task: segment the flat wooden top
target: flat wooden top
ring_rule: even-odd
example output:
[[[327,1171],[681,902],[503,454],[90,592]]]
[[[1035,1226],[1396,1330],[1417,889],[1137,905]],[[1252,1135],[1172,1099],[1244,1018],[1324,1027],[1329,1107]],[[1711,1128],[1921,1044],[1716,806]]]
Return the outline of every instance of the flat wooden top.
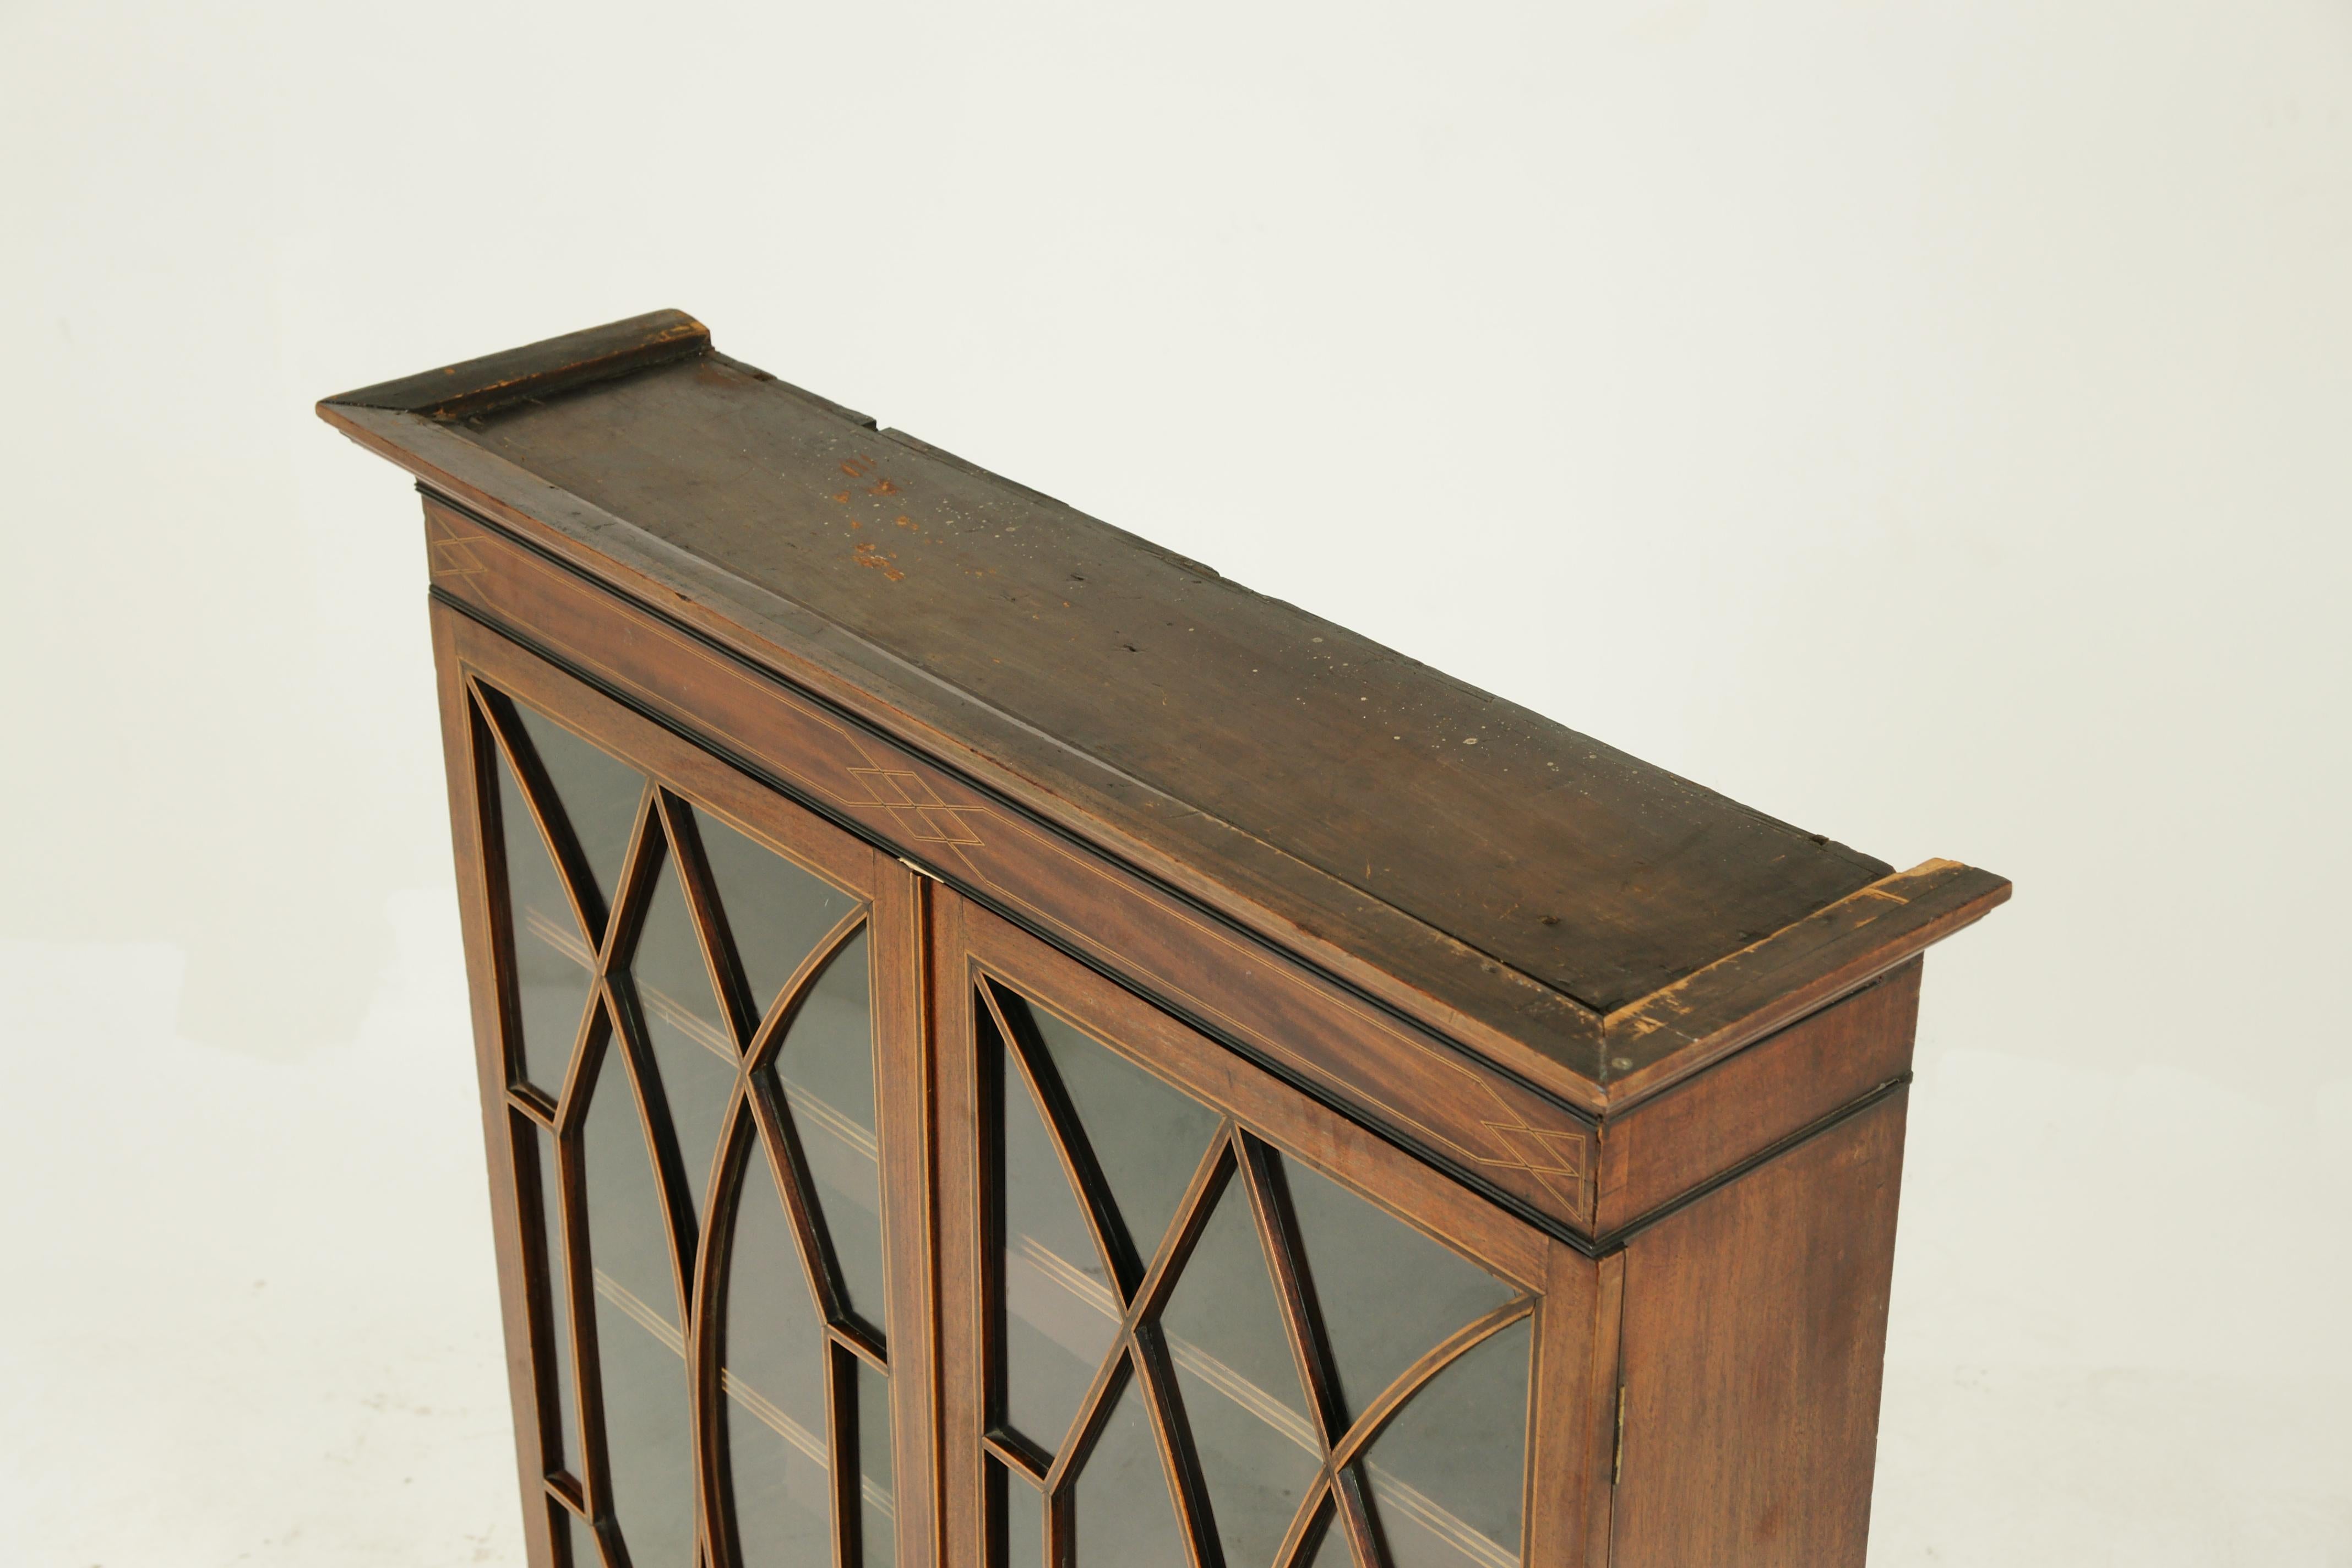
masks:
[[[834,650],[888,709],[956,739],[1034,789],[1336,942],[1451,1008],[1521,1037],[1545,1030],[1534,990],[1601,1021],[1867,889],[1890,874],[1885,863],[1749,808],[1052,500],[711,352],[691,319],[667,312],[331,400],[321,412],[349,428],[369,408],[446,432],[700,563],[690,590],[704,607],[758,631],[781,599],[814,616]],[[373,445],[412,446],[379,418]],[[1608,1077],[1606,1062],[1578,1051],[1577,1071]],[[561,507],[532,512],[563,529]]]

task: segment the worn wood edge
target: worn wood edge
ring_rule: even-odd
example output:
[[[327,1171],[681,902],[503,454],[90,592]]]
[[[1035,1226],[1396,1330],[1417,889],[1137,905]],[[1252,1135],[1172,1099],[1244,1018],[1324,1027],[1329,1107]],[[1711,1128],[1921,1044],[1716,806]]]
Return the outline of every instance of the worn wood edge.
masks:
[[[329,407],[360,407],[448,419],[481,413],[528,398],[545,396],[709,351],[710,340],[707,327],[683,311],[665,309],[334,395],[321,401],[318,412],[333,422]]]
[[[1603,1096],[1608,1115],[1625,1110],[1746,1046],[1859,989],[1923,950],[1973,923],[2011,897],[2011,882],[1992,873],[1950,860],[1936,859],[1886,877],[1609,1016],[1604,1025]]]
[[[320,416],[359,445],[415,475],[430,490],[598,585],[711,643],[761,673],[815,696],[898,745],[955,771],[1070,839],[1207,910],[1377,1005],[1449,1038],[1571,1107],[1597,1114],[1601,1016],[1566,994],[1288,856],[1284,857],[1341,893],[1333,901],[1452,949],[1464,970],[1494,986],[1498,1011],[1527,1021],[1528,1034],[1510,1033],[1367,962],[1313,926],[1316,910],[1290,910],[1203,872],[1165,847],[1124,832],[923,716],[895,706],[883,717],[864,675],[872,670],[925,689],[983,724],[1016,728],[1115,782],[1129,801],[1140,794],[1183,804],[857,637],[797,603],[743,582],[420,416],[402,411],[321,404]],[[721,594],[760,601],[772,617],[772,631],[749,626],[707,603]],[[1217,823],[1273,855],[1282,851]]]
[[[1708,1183],[1911,1070],[1924,956],[1916,954],[1832,1001],[1714,1061],[1705,1071],[1677,1080],[1605,1119],[1598,1140],[1591,1231],[1604,1237],[1622,1231],[1655,1208]],[[1675,1137],[1662,1144],[1652,1119],[1702,1108],[1712,1104],[1727,1114],[1706,1143],[1715,1152],[1696,1162],[1687,1158],[1695,1146]],[[1768,1078],[1783,1084],[1797,1081],[1824,1093],[1791,1108],[1751,1096],[1759,1064]],[[1838,1020],[1867,1024],[1864,1013],[1892,999],[1895,1012],[1880,1023],[1898,1026],[1862,1030],[1840,1041]],[[1796,1049],[1802,1066],[1792,1069],[1787,1051]],[[1719,1140],[1738,1137],[1747,1152]]]
[[[856,426],[895,438],[898,433],[881,431],[875,417],[782,379],[761,368],[735,359],[714,349],[709,354],[709,359],[753,380],[769,384],[784,392]]]
[[[1643,1231],[1804,1145],[1910,1087],[1916,1076],[1907,1069],[1804,1123],[1741,1159],[1694,1183],[1634,1216],[1570,1244],[1597,1257],[1615,1255]]]
[[[1190,899],[1414,1023],[1436,1031],[1574,1108],[1601,1116],[1626,1108],[1853,990],[2006,900],[2008,882],[1948,860],[1886,876],[1603,1017],[1571,996],[1142,781],[842,628],[809,607],[748,583],[411,411],[331,398],[318,412],[347,436],[600,585],[712,641],[762,672],[816,694],[902,747],[929,756],[1042,819],[1059,833]],[[1101,799],[1159,798],[1338,891],[1328,903],[1451,950],[1527,1034],[1509,1032],[1360,957],[1315,927],[1318,913],[1203,874],[1179,851],[1128,832],[928,718],[876,694],[860,676],[871,672],[932,694],[946,710],[1025,734],[1112,784]],[[1026,489],[895,429],[881,434],[941,461],[1022,490]],[[722,595],[767,608],[778,631],[802,647],[711,606]],[[869,429],[872,419],[746,365],[744,371]],[[1939,884],[1964,873],[1986,885],[1958,910],[1942,910]],[[1838,929],[1884,904],[1900,915],[1871,914],[1869,940]],[[634,361],[613,374],[667,362]]]

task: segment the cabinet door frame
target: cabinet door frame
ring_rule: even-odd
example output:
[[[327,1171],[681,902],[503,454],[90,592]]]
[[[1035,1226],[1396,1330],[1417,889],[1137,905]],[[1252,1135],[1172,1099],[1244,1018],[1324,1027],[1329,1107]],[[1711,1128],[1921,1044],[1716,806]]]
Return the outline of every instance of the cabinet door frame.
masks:
[[[504,637],[436,603],[431,614],[508,1364],[528,1554],[535,1568],[563,1568],[555,1536],[569,1514],[572,1568],[622,1568],[621,1556],[593,1525],[608,1510],[606,1465],[590,1380],[595,1331],[577,1280],[569,1301],[582,1477],[559,1476],[559,1450],[544,1425],[556,1407],[555,1369],[541,1367],[556,1303],[532,1209],[563,1182],[538,1171],[538,1130],[559,1134],[580,1120],[570,1092],[553,1099],[519,1083],[509,1021],[517,1016],[514,960],[500,909],[503,847],[493,833],[499,767],[514,763],[499,700],[520,702],[646,775],[657,813],[667,795],[717,816],[861,902],[781,994],[803,991],[829,955],[858,930],[868,935],[887,1295],[886,1323],[897,1492],[897,1568],[929,1568],[937,1542],[929,1096],[923,948],[929,884],[903,863]],[[707,1326],[719,1282],[698,1257],[687,1354],[694,1434],[698,1554],[709,1568],[734,1568],[719,1510],[719,1345]],[[855,1331],[826,1326],[835,1355],[877,1356]],[[570,1247],[584,1231],[576,1191],[563,1208]],[[611,1005],[601,970],[612,943],[603,939],[594,994]],[[688,888],[689,916],[707,936],[709,917]],[[600,1048],[574,1047],[572,1076]],[[624,922],[618,909],[606,913],[605,931]],[[527,795],[544,781],[523,780]]]
[[[1617,1289],[1622,1268],[1587,1257],[1495,1205],[1397,1146],[1178,1021],[1146,999],[950,889],[934,890],[931,956],[938,1121],[942,1559],[975,1568],[1033,1568],[992,1562],[986,1515],[991,1464],[1040,1475],[1039,1457],[988,1429],[991,1257],[987,1114],[992,1103],[982,1061],[984,1031],[1004,1027],[980,987],[989,982],[1045,1007],[1104,1045],[1209,1105],[1252,1141],[1317,1170],[1395,1217],[1444,1242],[1534,1298],[1535,1335],[1521,1562],[1528,1566],[1606,1563],[1609,1456],[1614,1445]],[[1334,1485],[1328,1494],[1359,1542],[1364,1528],[1362,1498]],[[1189,1541],[1194,1568],[1212,1568]],[[1366,1414],[1374,1422],[1402,1400]],[[1331,1460],[1313,1486],[1325,1487]]]
[[[851,831],[725,760],[726,737],[696,740],[686,724],[654,718],[501,633],[436,601],[432,617],[509,1376],[529,1556],[535,1568],[559,1568],[552,1530],[559,1514],[581,1515],[591,1500],[547,1479],[533,1314],[547,1288],[525,1218],[533,1159],[517,1152],[556,1108],[520,1101],[509,1086],[503,1011],[511,1003],[510,969],[491,901],[499,847],[484,838],[492,760],[481,752],[477,684],[521,700],[631,763],[685,800],[722,816],[866,898],[874,954],[875,1041],[890,1301],[887,1329],[898,1494],[898,1568],[986,1563],[982,1510],[980,1091],[972,988],[982,974],[1043,1002],[1226,1114],[1249,1134],[1479,1260],[1537,1298],[1522,1563],[1600,1568],[1608,1562],[1622,1257],[1593,1259],[1501,1208],[1351,1116],[1180,1022],[1129,979],[1118,981],[912,867],[884,834]],[[705,1356],[695,1385],[698,1433],[719,1398],[714,1359]],[[600,1558],[575,1521],[575,1568],[620,1568],[617,1557]],[[700,1527],[708,1568],[732,1568],[724,1547],[711,1552],[712,1506]],[[705,1492],[712,1454],[696,1457]]]

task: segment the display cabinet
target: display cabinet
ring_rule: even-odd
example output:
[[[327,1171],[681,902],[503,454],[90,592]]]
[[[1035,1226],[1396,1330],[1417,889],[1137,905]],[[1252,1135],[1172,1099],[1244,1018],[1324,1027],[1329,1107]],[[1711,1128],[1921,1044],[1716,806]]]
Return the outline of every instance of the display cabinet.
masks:
[[[1857,1564],[1864,1552],[1920,952],[2007,897],[2000,878],[1942,860],[1906,870],[1770,819],[715,352],[699,323],[667,311],[328,399],[321,416],[418,479],[529,1551],[538,1567],[1446,1568]]]

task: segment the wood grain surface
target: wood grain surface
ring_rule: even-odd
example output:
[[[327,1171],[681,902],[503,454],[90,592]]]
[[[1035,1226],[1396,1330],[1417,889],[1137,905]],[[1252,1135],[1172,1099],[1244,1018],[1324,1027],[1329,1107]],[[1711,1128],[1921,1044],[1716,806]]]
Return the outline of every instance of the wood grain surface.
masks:
[[[1252,1216],[1313,1411],[1319,1465],[1281,1549],[1289,1568],[1326,1525],[1378,1555],[1361,1464],[1389,1415],[1487,1334],[1534,1324],[1525,1561],[1584,1568],[1851,1568],[1864,1552],[1920,952],[2009,897],[2001,878],[1948,860],[1897,872],[1459,682],[972,464],[715,353],[700,322],[666,310],[341,395],[321,416],[419,478],[520,1479],[530,1561],[552,1568],[554,1518],[615,1531],[591,1288],[554,1253],[584,1257],[583,1079],[646,1055],[631,985],[606,973],[643,909],[645,875],[607,911],[510,704],[520,701],[659,782],[638,809],[635,865],[671,848],[737,1047],[757,1054],[832,949],[820,944],[763,1021],[733,960],[688,809],[734,824],[858,900],[827,943],[870,933],[887,1324],[861,1321],[821,1270],[831,1377],[887,1368],[898,1482],[898,1568],[991,1560],[986,1497],[1009,1474],[1056,1488],[1055,1531],[1070,1529],[1070,1483],[1126,1379],[1150,1408],[1193,1568],[1222,1555],[1157,1312],[1213,1205],[1236,1194]],[[1120,1338],[1055,1453],[995,1419],[992,1097],[1021,1072],[1108,1258]],[[1340,1409],[1285,1171],[1310,1166],[1492,1270],[1514,1293],[1430,1350],[1364,1411]],[[1128,1237],[1025,1008],[1049,1012],[1215,1110],[1220,1126],[1170,1230],[1150,1248]],[[495,803],[500,754],[549,837],[600,967],[569,1079],[560,1088],[516,1082],[506,1037],[519,1004]],[[724,1507],[717,1233],[696,1239],[688,1177],[667,1154],[656,1176],[692,1276],[681,1288],[705,1551],[723,1568],[740,1555]],[[797,1143],[772,1098],[739,1075],[715,1179],[769,1157],[805,1256],[824,1257]],[[578,1474],[554,1436],[553,1327],[573,1343]],[[855,1467],[835,1471],[845,1520],[857,1508]],[[558,1242],[531,1215],[561,1196]],[[542,1128],[562,1152],[540,1170]]]
[[[1074,750],[1605,1013],[1872,882],[1886,866],[1803,833],[1065,507],[863,428],[716,354],[675,362],[570,396],[509,405],[457,432],[534,474],[886,649],[1045,738],[1034,763]]]
[[[1851,989],[2000,900],[2007,885],[1980,872],[1934,931],[1911,942],[1888,911],[1919,901],[1887,885],[1888,868],[1474,689],[914,438],[717,353],[691,317],[665,311],[330,400],[320,412],[348,433],[578,569],[832,700],[1422,1022],[1588,1109],[1643,1094]]]
[[[445,578],[464,601],[530,630],[541,650],[774,782],[786,793],[1113,972],[1258,1063],[1349,1110],[1468,1182],[1567,1233],[1591,1229],[1590,1119],[1436,1035],[1417,1029],[1240,932],[777,681],[615,602],[499,536],[477,531],[461,541],[465,554]],[[485,660],[520,647],[488,626],[463,621],[453,634],[460,647]]]
[[[1916,957],[1892,974],[1726,1059],[1713,1069],[1604,1122],[1598,1135],[1597,1234],[1612,1237],[1701,1185],[1909,1072],[1922,965]]]
[[[1906,1093],[1901,1089],[1643,1232],[1626,1247],[1622,1361],[1625,1397],[1622,1473],[1614,1501],[1614,1568],[1862,1568],[1866,1548]]]

